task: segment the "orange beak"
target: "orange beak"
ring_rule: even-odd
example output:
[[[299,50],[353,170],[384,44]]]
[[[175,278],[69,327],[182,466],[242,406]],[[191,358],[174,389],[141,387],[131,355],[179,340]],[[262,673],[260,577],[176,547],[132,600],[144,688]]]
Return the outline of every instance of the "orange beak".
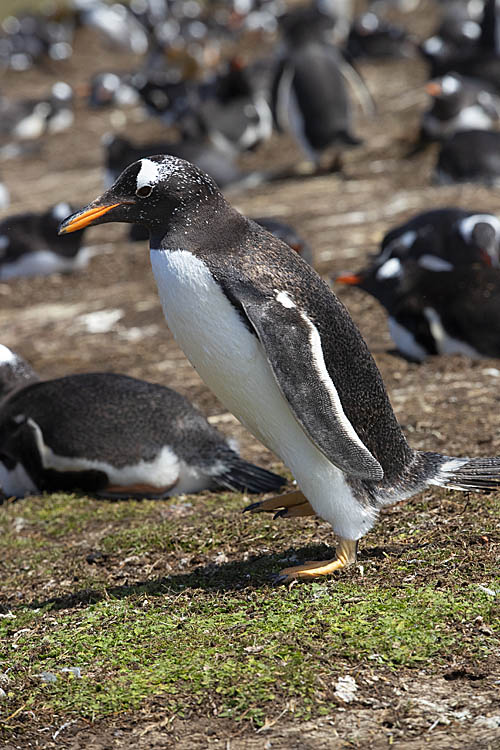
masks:
[[[433,97],[435,97],[440,96],[442,92],[442,88],[440,84],[434,81],[430,81],[426,86],[425,89],[427,93],[428,94]]]
[[[116,203],[110,205],[100,206],[84,210],[76,213],[66,219],[59,227],[59,235],[73,232],[84,228],[92,224],[97,219],[104,215],[112,209],[122,204],[120,203]]]
[[[358,285],[362,282],[363,278],[360,274],[347,274],[336,277],[335,281],[339,283],[351,285]]]

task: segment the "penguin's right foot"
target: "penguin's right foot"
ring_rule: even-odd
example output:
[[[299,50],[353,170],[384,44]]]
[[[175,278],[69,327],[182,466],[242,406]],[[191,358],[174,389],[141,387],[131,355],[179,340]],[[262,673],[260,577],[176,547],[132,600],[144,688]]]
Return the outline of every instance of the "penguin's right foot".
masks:
[[[254,503],[244,508],[244,512],[248,511],[252,513],[267,512],[275,512],[274,518],[283,517],[289,518],[293,517],[312,516],[316,515],[312,507],[301,491],[297,490],[286,494],[275,496],[263,501]]]

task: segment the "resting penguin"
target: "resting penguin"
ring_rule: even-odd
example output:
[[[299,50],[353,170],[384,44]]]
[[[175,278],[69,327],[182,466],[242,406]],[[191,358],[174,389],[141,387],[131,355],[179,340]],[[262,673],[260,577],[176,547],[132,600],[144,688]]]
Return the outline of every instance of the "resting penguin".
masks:
[[[439,269],[437,264],[433,270],[410,257],[404,261],[394,256],[379,266],[374,266],[359,273],[337,277],[336,281],[357,286],[375,297],[387,309],[389,331],[399,352],[405,357],[413,361],[421,362],[429,355],[460,354],[473,358],[500,356],[500,269],[476,264],[459,264]]]
[[[19,277],[29,277],[60,272],[67,273],[85,268],[89,262],[90,254],[89,249],[82,245],[84,232],[80,232],[72,238],[57,236],[58,225],[65,214],[72,209],[68,203],[61,202],[42,212],[29,212],[7,216],[0,224],[0,282]]]
[[[432,104],[429,110],[423,114],[421,129],[421,138],[430,141],[437,140],[441,141],[457,132],[474,129],[481,130],[488,130],[494,127],[500,118],[500,98],[493,88],[482,82],[472,78],[468,78],[455,73],[450,73],[440,78],[429,82],[426,87],[426,91],[432,98]]]
[[[181,395],[169,388],[123,375],[103,372],[72,375],[42,382],[28,364],[6,347],[0,345],[0,488],[6,496],[23,496],[30,493],[80,490],[102,497],[140,497],[161,498],[215,488],[254,492],[275,491],[286,482],[283,478],[241,459],[233,444],[220,433]]]
[[[500,486],[500,458],[458,458],[411,449],[395,417],[380,374],[367,347],[346,309],[313,269],[292,249],[230,206],[210,177],[181,159],[159,155],[130,165],[107,192],[61,223],[63,234],[93,224],[117,221],[146,224],[150,232],[151,262],[166,320],[177,341],[208,386],[248,429],[290,467],[301,490],[250,506],[253,511],[283,510],[282,515],[317,515],[329,522],[340,539],[335,559],[311,563],[283,570],[280,581],[326,575],[355,561],[358,541],[373,525],[381,507],[403,500],[433,485],[471,491]]]
[[[394,258],[404,261],[412,258],[423,268],[433,271],[450,271],[459,266],[469,266],[473,263],[479,263],[486,266],[500,266],[500,221],[495,215],[479,211],[469,211],[454,207],[445,207],[416,214],[404,223],[389,230],[382,240],[380,252],[373,260],[372,266],[379,278],[390,274],[390,266],[385,267],[386,263]],[[372,267],[366,270],[371,273]]]

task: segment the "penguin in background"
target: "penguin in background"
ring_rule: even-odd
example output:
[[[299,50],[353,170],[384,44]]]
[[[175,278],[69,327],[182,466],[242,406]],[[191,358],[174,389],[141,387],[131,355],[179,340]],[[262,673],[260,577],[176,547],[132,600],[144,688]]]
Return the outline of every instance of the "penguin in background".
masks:
[[[475,359],[483,357],[500,357],[500,269],[479,264],[453,266],[451,270],[430,270],[411,257],[405,260],[393,257],[380,266],[375,265],[361,272],[337,277],[335,282],[356,286],[374,297],[387,310],[389,331],[399,353],[410,361],[421,362],[430,355],[461,354]]]
[[[313,162],[317,172],[338,171],[341,167],[338,150],[360,145],[362,141],[353,134],[351,103],[345,80],[346,74],[359,78],[353,68],[348,65],[339,50],[327,41],[327,36],[332,24],[332,19],[316,10],[307,8],[289,12],[283,15],[280,22],[285,44],[284,51],[276,67],[272,88],[272,103],[274,119],[278,130],[291,132],[302,147],[309,160]],[[331,148],[336,150],[333,160],[326,154]]]
[[[411,259],[421,267],[431,271],[451,271],[460,266],[470,266],[475,263],[488,267],[498,267],[500,263],[500,221],[495,215],[481,211],[472,211],[454,207],[444,207],[415,214],[409,220],[390,229],[383,238],[379,254],[374,259],[368,271],[382,272],[383,277],[385,264],[395,258],[403,262]]]
[[[0,224],[0,283],[20,277],[44,276],[54,273],[69,273],[86,268],[91,257],[91,251],[83,244],[84,232],[77,233],[71,241],[61,241],[67,239],[58,235],[58,228],[61,218],[72,208],[67,202],[60,202],[42,212],[27,212],[7,216]]]
[[[431,106],[423,115],[421,127],[421,138],[422,142],[442,141],[459,131],[475,129],[480,130],[489,130],[494,128],[500,119],[500,97],[493,87],[477,79],[462,76],[457,73],[449,73],[442,77],[431,81],[426,85],[426,91],[431,98]]]
[[[71,491],[79,490],[97,496],[111,499],[132,497],[157,499],[209,489],[257,492],[275,491],[287,482],[284,478],[242,459],[239,455],[234,441],[225,437],[183,396],[168,387],[120,374],[105,372],[83,373],[43,381],[24,359],[0,343],[0,495],[19,497],[42,492]]]

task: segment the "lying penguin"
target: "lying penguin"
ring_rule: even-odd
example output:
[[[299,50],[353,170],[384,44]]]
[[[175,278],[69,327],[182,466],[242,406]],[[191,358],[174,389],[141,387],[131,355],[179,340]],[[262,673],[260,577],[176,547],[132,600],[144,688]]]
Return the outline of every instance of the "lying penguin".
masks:
[[[28,212],[7,216],[0,224],[0,281],[7,281],[14,278],[47,275],[58,272],[67,273],[85,268],[89,262],[90,250],[82,244],[84,232],[79,232],[67,241],[65,237],[58,236],[58,227],[61,220],[71,207],[67,202],[61,202],[42,212]]]
[[[459,354],[474,358],[500,356],[500,272],[498,268],[475,264],[470,265],[462,264],[449,269],[432,270],[410,258],[405,261],[393,257],[380,266],[373,266],[359,273],[337,277],[336,281],[359,287],[377,299],[387,309],[389,330],[398,351],[411,361],[422,362],[428,355]]]
[[[246,461],[239,456],[233,443],[220,433],[181,395],[169,388],[123,375],[103,372],[78,374],[47,381],[41,381],[29,364],[5,346],[0,345],[0,487],[5,496],[21,497],[31,493],[78,490],[106,498],[137,497],[161,498],[215,488],[238,491],[259,492],[276,491],[286,482],[284,478]]]

